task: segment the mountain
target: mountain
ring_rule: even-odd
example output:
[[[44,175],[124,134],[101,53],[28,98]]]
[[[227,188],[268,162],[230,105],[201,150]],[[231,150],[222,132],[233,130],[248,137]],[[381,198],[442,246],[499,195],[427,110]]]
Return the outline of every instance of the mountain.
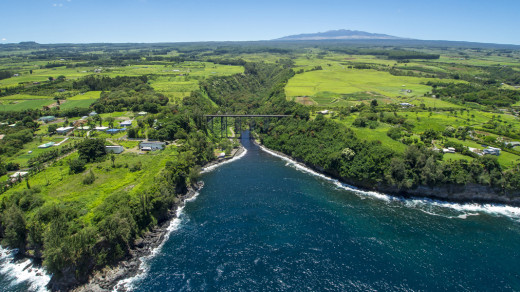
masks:
[[[290,41],[297,40],[351,40],[349,39],[356,40],[365,39],[367,40],[372,39],[389,40],[393,40],[406,39],[398,37],[384,34],[371,33],[360,31],[347,30],[341,29],[343,30],[333,30],[325,32],[303,34],[287,36],[280,38],[275,40],[286,40]]]

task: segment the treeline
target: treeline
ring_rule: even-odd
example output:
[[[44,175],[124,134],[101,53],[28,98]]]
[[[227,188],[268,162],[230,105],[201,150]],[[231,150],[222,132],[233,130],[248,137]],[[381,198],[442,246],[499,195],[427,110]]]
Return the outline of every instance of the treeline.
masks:
[[[520,100],[520,91],[503,89],[493,86],[485,86],[463,83],[442,83],[428,82],[427,85],[432,86],[432,94],[433,94],[440,98],[452,98],[464,102],[473,102],[484,105],[491,106],[510,106]]]
[[[379,187],[390,187],[405,191],[421,186],[434,186],[451,184],[462,185],[473,183],[489,186],[503,192],[516,191],[520,188],[520,172],[516,170],[503,170],[495,157],[489,156],[478,157],[470,162],[464,160],[442,162],[442,154],[419,146],[410,146],[403,155],[396,153],[379,142],[368,142],[357,138],[351,130],[335,122],[325,119],[320,115],[313,121],[306,121],[302,119],[286,119],[279,121],[277,125],[262,136],[262,142],[268,147],[286,154],[337,177],[342,178],[348,182],[371,189]]]
[[[328,50],[342,53],[354,55],[366,55],[381,56],[385,56],[389,59],[396,60],[419,59],[439,59],[441,55],[435,54],[425,53],[416,51],[397,49],[376,49],[360,48],[338,47],[333,47]]]
[[[0,70],[0,80],[9,78],[13,76],[13,72],[12,71],[4,70]]]

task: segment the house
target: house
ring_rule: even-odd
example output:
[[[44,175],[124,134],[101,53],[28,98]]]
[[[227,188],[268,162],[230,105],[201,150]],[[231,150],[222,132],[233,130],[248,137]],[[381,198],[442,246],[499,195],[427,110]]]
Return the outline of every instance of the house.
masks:
[[[132,126],[132,120],[127,120],[120,123],[120,125],[121,127],[125,127]]]
[[[142,111],[138,113],[139,116],[143,116],[147,115],[147,112],[143,111]]]
[[[121,129],[117,129],[113,128],[115,129],[110,129],[106,130],[106,133],[111,134],[115,134],[121,131]]]
[[[95,116],[98,114],[94,111],[93,111],[88,115],[91,117]]]
[[[83,130],[88,130],[91,128],[88,126],[81,126],[83,127],[79,127],[76,129]]]
[[[217,158],[220,160],[220,159],[224,159],[226,155],[223,151],[222,153],[219,154]]]
[[[106,152],[109,153],[119,154],[123,152],[124,150],[123,146],[117,145],[113,145],[115,146],[105,146]]]
[[[19,74],[14,74],[13,77],[19,77],[21,75]]]
[[[97,131],[105,131],[109,129],[109,127],[105,127],[101,126],[102,127],[95,127],[94,129]]]
[[[409,107],[413,107],[413,105],[409,103],[400,103],[400,106],[404,107],[402,108]]]
[[[456,152],[455,148],[451,147],[447,147],[449,148],[443,148],[443,153],[454,153]]]
[[[319,111],[318,114],[320,114],[325,115],[330,113],[329,110],[322,110],[324,111]]]
[[[10,175],[10,177],[12,180],[17,179],[23,177],[25,177],[28,173],[29,172],[24,172],[21,171],[17,172],[13,173],[15,174]]]
[[[166,144],[163,142],[145,141],[143,143],[142,141],[139,145],[140,150],[145,151],[149,151],[162,150],[164,149]]]
[[[2,140],[5,136],[5,134],[1,134],[0,136],[0,140]]]
[[[520,146],[520,142],[516,141],[513,141],[509,142],[505,142],[506,145],[510,147],[513,147]]]
[[[64,135],[65,134],[66,134],[74,129],[75,128],[68,126],[70,127],[61,127],[56,129],[56,133]]]
[[[33,82],[33,85],[39,85],[41,83],[39,82]]]
[[[37,120],[40,121],[44,122],[46,123],[51,122],[55,120],[56,120],[55,116],[45,116],[41,117]]]
[[[42,149],[51,147],[56,143],[52,142],[49,142],[38,146],[38,148]]]
[[[500,155],[500,151],[501,149],[489,146],[487,148],[482,151],[482,152],[484,155],[486,154],[499,156]]]
[[[58,89],[58,92],[62,93],[66,91],[65,89]]]

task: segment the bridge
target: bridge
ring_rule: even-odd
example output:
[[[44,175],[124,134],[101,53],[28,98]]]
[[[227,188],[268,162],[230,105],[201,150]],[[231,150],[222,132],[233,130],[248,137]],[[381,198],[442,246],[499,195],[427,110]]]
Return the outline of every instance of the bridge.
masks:
[[[216,118],[220,118],[220,136],[223,137],[223,131],[228,138],[227,130],[228,126],[228,118],[234,118],[235,123],[235,127],[239,135],[241,135],[242,125],[242,118],[253,118],[250,122],[250,129],[254,129],[255,123],[254,117],[255,118],[264,118],[268,127],[270,119],[275,118],[283,118],[292,116],[290,115],[274,115],[252,114],[215,114],[211,115],[205,115],[206,121],[209,126],[210,123],[210,128],[213,133],[214,127],[213,120]]]

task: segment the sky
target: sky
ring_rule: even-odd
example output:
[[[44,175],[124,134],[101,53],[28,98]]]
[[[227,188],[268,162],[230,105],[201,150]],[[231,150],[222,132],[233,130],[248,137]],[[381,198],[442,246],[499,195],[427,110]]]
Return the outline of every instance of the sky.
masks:
[[[227,41],[267,40],[295,34],[320,32],[339,29],[357,30],[425,40],[444,40],[510,44],[520,45],[520,0],[437,0],[425,1],[413,0],[263,0],[107,0],[0,0],[0,43],[15,43],[23,41],[35,41],[39,43],[88,43],[101,42],[110,43],[133,42],[143,43],[158,42]]]

